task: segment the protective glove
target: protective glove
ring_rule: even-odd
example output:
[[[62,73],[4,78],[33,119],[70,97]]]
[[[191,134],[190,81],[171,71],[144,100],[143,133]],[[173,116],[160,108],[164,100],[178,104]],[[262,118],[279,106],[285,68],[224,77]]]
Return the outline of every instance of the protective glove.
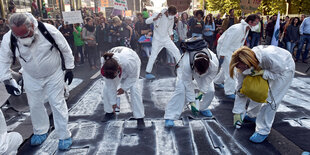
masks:
[[[4,82],[6,89],[8,93],[14,96],[20,96],[22,92],[21,90],[21,86],[18,85],[15,79],[11,79],[9,80],[5,80]]]
[[[203,92],[200,91],[195,99],[201,101],[201,100],[203,96]]]
[[[65,77],[64,79],[66,83],[67,81],[68,79],[68,84],[69,86],[72,82],[74,76],[72,70],[66,70]]]
[[[254,76],[256,76],[263,75],[264,71],[265,70],[255,71],[257,70],[252,70],[251,74],[249,75]]]
[[[191,111],[194,116],[198,116],[199,112],[200,111],[196,108],[196,104],[194,102],[190,102],[191,107]]]
[[[240,128],[242,124],[242,118],[241,114],[234,114],[233,119],[233,124],[236,128]]]

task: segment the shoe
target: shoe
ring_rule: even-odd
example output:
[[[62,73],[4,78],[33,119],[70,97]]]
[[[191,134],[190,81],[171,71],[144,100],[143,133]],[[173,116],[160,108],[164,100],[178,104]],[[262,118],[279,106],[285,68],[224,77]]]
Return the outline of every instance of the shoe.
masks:
[[[267,135],[262,135],[256,132],[248,139],[252,142],[257,143],[261,143],[269,136]]]
[[[308,63],[304,60],[303,59],[302,63],[306,63],[306,64]]]
[[[72,145],[72,139],[70,136],[70,138],[63,140],[59,140],[58,149],[61,150],[66,151],[64,150],[69,150],[71,145]]]
[[[149,80],[154,79],[155,79],[155,76],[153,74],[149,73],[148,72],[145,76],[145,78]]]
[[[242,115],[240,114],[234,114],[233,117],[233,126],[236,126],[234,127],[238,129],[241,128],[242,122],[243,122],[242,117]]]
[[[213,116],[211,111],[208,109],[207,110],[201,111],[200,112],[203,116],[208,117],[212,117]]]
[[[229,94],[231,95],[226,95],[226,98],[234,100],[235,98],[235,94]]]
[[[302,153],[301,155],[310,155],[310,152],[305,151],[303,152]]]
[[[256,117],[252,118],[247,115],[246,114],[243,120],[247,120],[247,121],[255,123],[256,122],[256,118],[254,118]]]
[[[34,134],[31,138],[31,145],[34,146],[40,145],[47,139],[48,133],[44,133],[46,134],[38,135]]]
[[[214,83],[216,88],[218,88],[223,89],[224,87],[224,85],[222,84],[218,84]]]
[[[102,121],[103,122],[107,122],[111,120],[115,119],[115,114],[113,113],[106,113]]]
[[[138,130],[143,130],[145,127],[145,123],[143,118],[139,118],[138,120],[137,118],[137,126]]]
[[[172,128],[170,127],[174,127],[174,120],[172,120],[166,119],[165,122],[165,127]]]

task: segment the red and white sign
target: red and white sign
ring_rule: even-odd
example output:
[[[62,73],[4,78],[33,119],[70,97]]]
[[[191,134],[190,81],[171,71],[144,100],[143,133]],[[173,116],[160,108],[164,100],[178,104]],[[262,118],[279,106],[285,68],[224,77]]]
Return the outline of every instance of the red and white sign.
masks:
[[[123,10],[127,10],[127,0],[114,0],[114,9]]]

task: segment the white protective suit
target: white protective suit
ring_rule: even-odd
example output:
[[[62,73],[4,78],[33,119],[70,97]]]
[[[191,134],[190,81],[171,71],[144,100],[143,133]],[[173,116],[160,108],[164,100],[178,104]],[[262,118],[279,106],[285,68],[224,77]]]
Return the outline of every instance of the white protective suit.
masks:
[[[7,133],[7,127],[4,116],[1,109],[0,110],[0,155],[14,155],[16,154],[19,147],[22,144],[23,140],[22,136],[18,133],[17,132],[13,132]]]
[[[224,87],[225,95],[230,95],[235,93],[236,81],[229,76],[229,66],[233,52],[243,46],[248,35],[248,31],[246,31],[246,27],[250,25],[247,23],[243,20],[242,19],[240,23],[233,25],[222,34],[218,41],[217,50],[217,54],[219,59],[221,55],[225,57],[223,63],[222,63],[220,71],[216,77],[213,83],[220,84],[224,82]]]
[[[262,45],[252,48],[259,62],[259,66],[264,70],[263,77],[264,79],[268,80],[270,88],[267,99],[267,103],[258,103],[251,100],[247,110],[245,109],[247,100],[247,97],[239,93],[242,86],[243,80],[246,76],[241,73],[237,73],[237,78],[238,82],[237,89],[238,90],[234,104],[233,113],[238,114],[244,114],[248,111],[248,116],[252,118],[256,117],[256,132],[262,135],[268,135],[270,132],[273,123],[277,108],[278,108],[281,101],[287,92],[292,82],[294,75],[295,67],[295,63],[289,51],[272,45],[266,46]],[[271,105],[269,103],[273,103]]]
[[[160,18],[155,21],[153,21],[154,17],[155,19],[159,13],[155,13],[145,21],[147,25],[153,23],[154,25],[154,33],[152,41],[152,49],[151,54],[149,58],[146,70],[147,73],[151,73],[153,66],[158,55],[160,51],[164,48],[176,59],[176,63],[180,58],[181,57],[179,49],[176,46],[173,41],[172,41],[170,36],[173,35],[173,31],[174,19],[170,19],[164,14],[167,10],[168,9],[164,9],[161,11],[162,15]]]
[[[48,132],[50,126],[49,122],[49,118],[44,105],[44,97],[48,95],[48,100],[52,110],[54,120],[55,130],[60,140],[61,139],[66,139],[72,136],[67,126],[68,122],[68,110],[64,96],[64,73],[62,69],[60,54],[58,50],[54,47],[51,44],[41,33],[37,27],[38,23],[31,14],[26,14],[34,20],[35,32],[34,31],[35,41],[30,47],[24,47],[18,40],[17,43],[20,50],[16,49],[16,57],[18,57],[23,69],[24,86],[30,108],[31,117],[34,133],[38,135],[44,134]],[[13,54],[10,48],[10,41],[11,31],[10,31],[4,35],[0,55],[0,82],[11,78],[10,68]],[[64,57],[65,65],[66,69],[74,69],[74,60],[71,49],[63,35],[52,25],[45,23],[43,23],[56,42]]]
[[[103,78],[105,82],[105,86],[103,90],[103,98],[104,108],[105,112],[109,113],[113,113],[112,105],[116,105],[117,92],[118,88],[122,88],[125,92],[126,91],[130,90],[130,96],[131,100],[130,104],[132,109],[134,118],[144,118],[144,107],[142,101],[142,92],[140,87],[139,89],[138,79],[139,79],[141,63],[140,59],[136,52],[131,49],[124,47],[116,47],[108,51],[114,53],[112,58],[117,61],[121,68],[121,73],[113,79],[108,79],[104,77]],[[104,64],[104,60],[102,58],[102,64]]]
[[[214,97],[214,92],[215,92],[213,80],[217,73],[219,64],[218,60],[216,56],[213,52],[209,50],[210,55],[210,62],[209,67],[206,73],[201,75],[192,70],[190,63],[189,53],[185,52],[180,62],[180,69],[178,69],[178,73],[176,83],[176,87],[173,95],[171,99],[168,103],[166,107],[164,119],[174,120],[179,119],[184,107],[185,103],[191,102],[195,102],[195,96],[193,78],[197,83],[200,90],[203,94],[202,102],[200,104],[200,109],[197,109],[201,111],[207,110],[212,101]],[[208,50],[207,48],[203,50]]]

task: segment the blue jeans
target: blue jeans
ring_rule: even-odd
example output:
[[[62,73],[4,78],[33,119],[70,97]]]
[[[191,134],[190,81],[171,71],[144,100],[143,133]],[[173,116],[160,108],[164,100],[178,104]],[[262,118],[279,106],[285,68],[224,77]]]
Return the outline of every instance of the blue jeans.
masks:
[[[286,47],[289,52],[293,54],[294,50],[294,48],[296,44],[295,42],[291,43],[293,42],[286,42]]]
[[[83,50],[83,46],[76,46],[77,50],[81,57],[80,62],[82,65],[84,62],[84,57]]]
[[[260,33],[257,33],[253,32],[252,35],[251,39],[250,48],[254,48],[252,47],[257,46],[260,40]]]
[[[202,34],[196,33],[192,33],[192,37],[201,37],[202,39],[203,35]]]
[[[300,56],[301,53],[303,48],[304,42],[306,42],[306,47],[305,51],[302,56],[302,60],[305,61],[309,52],[310,36],[310,35],[303,35],[301,36],[300,37],[298,48],[298,50],[296,54],[296,60],[299,60]]]

